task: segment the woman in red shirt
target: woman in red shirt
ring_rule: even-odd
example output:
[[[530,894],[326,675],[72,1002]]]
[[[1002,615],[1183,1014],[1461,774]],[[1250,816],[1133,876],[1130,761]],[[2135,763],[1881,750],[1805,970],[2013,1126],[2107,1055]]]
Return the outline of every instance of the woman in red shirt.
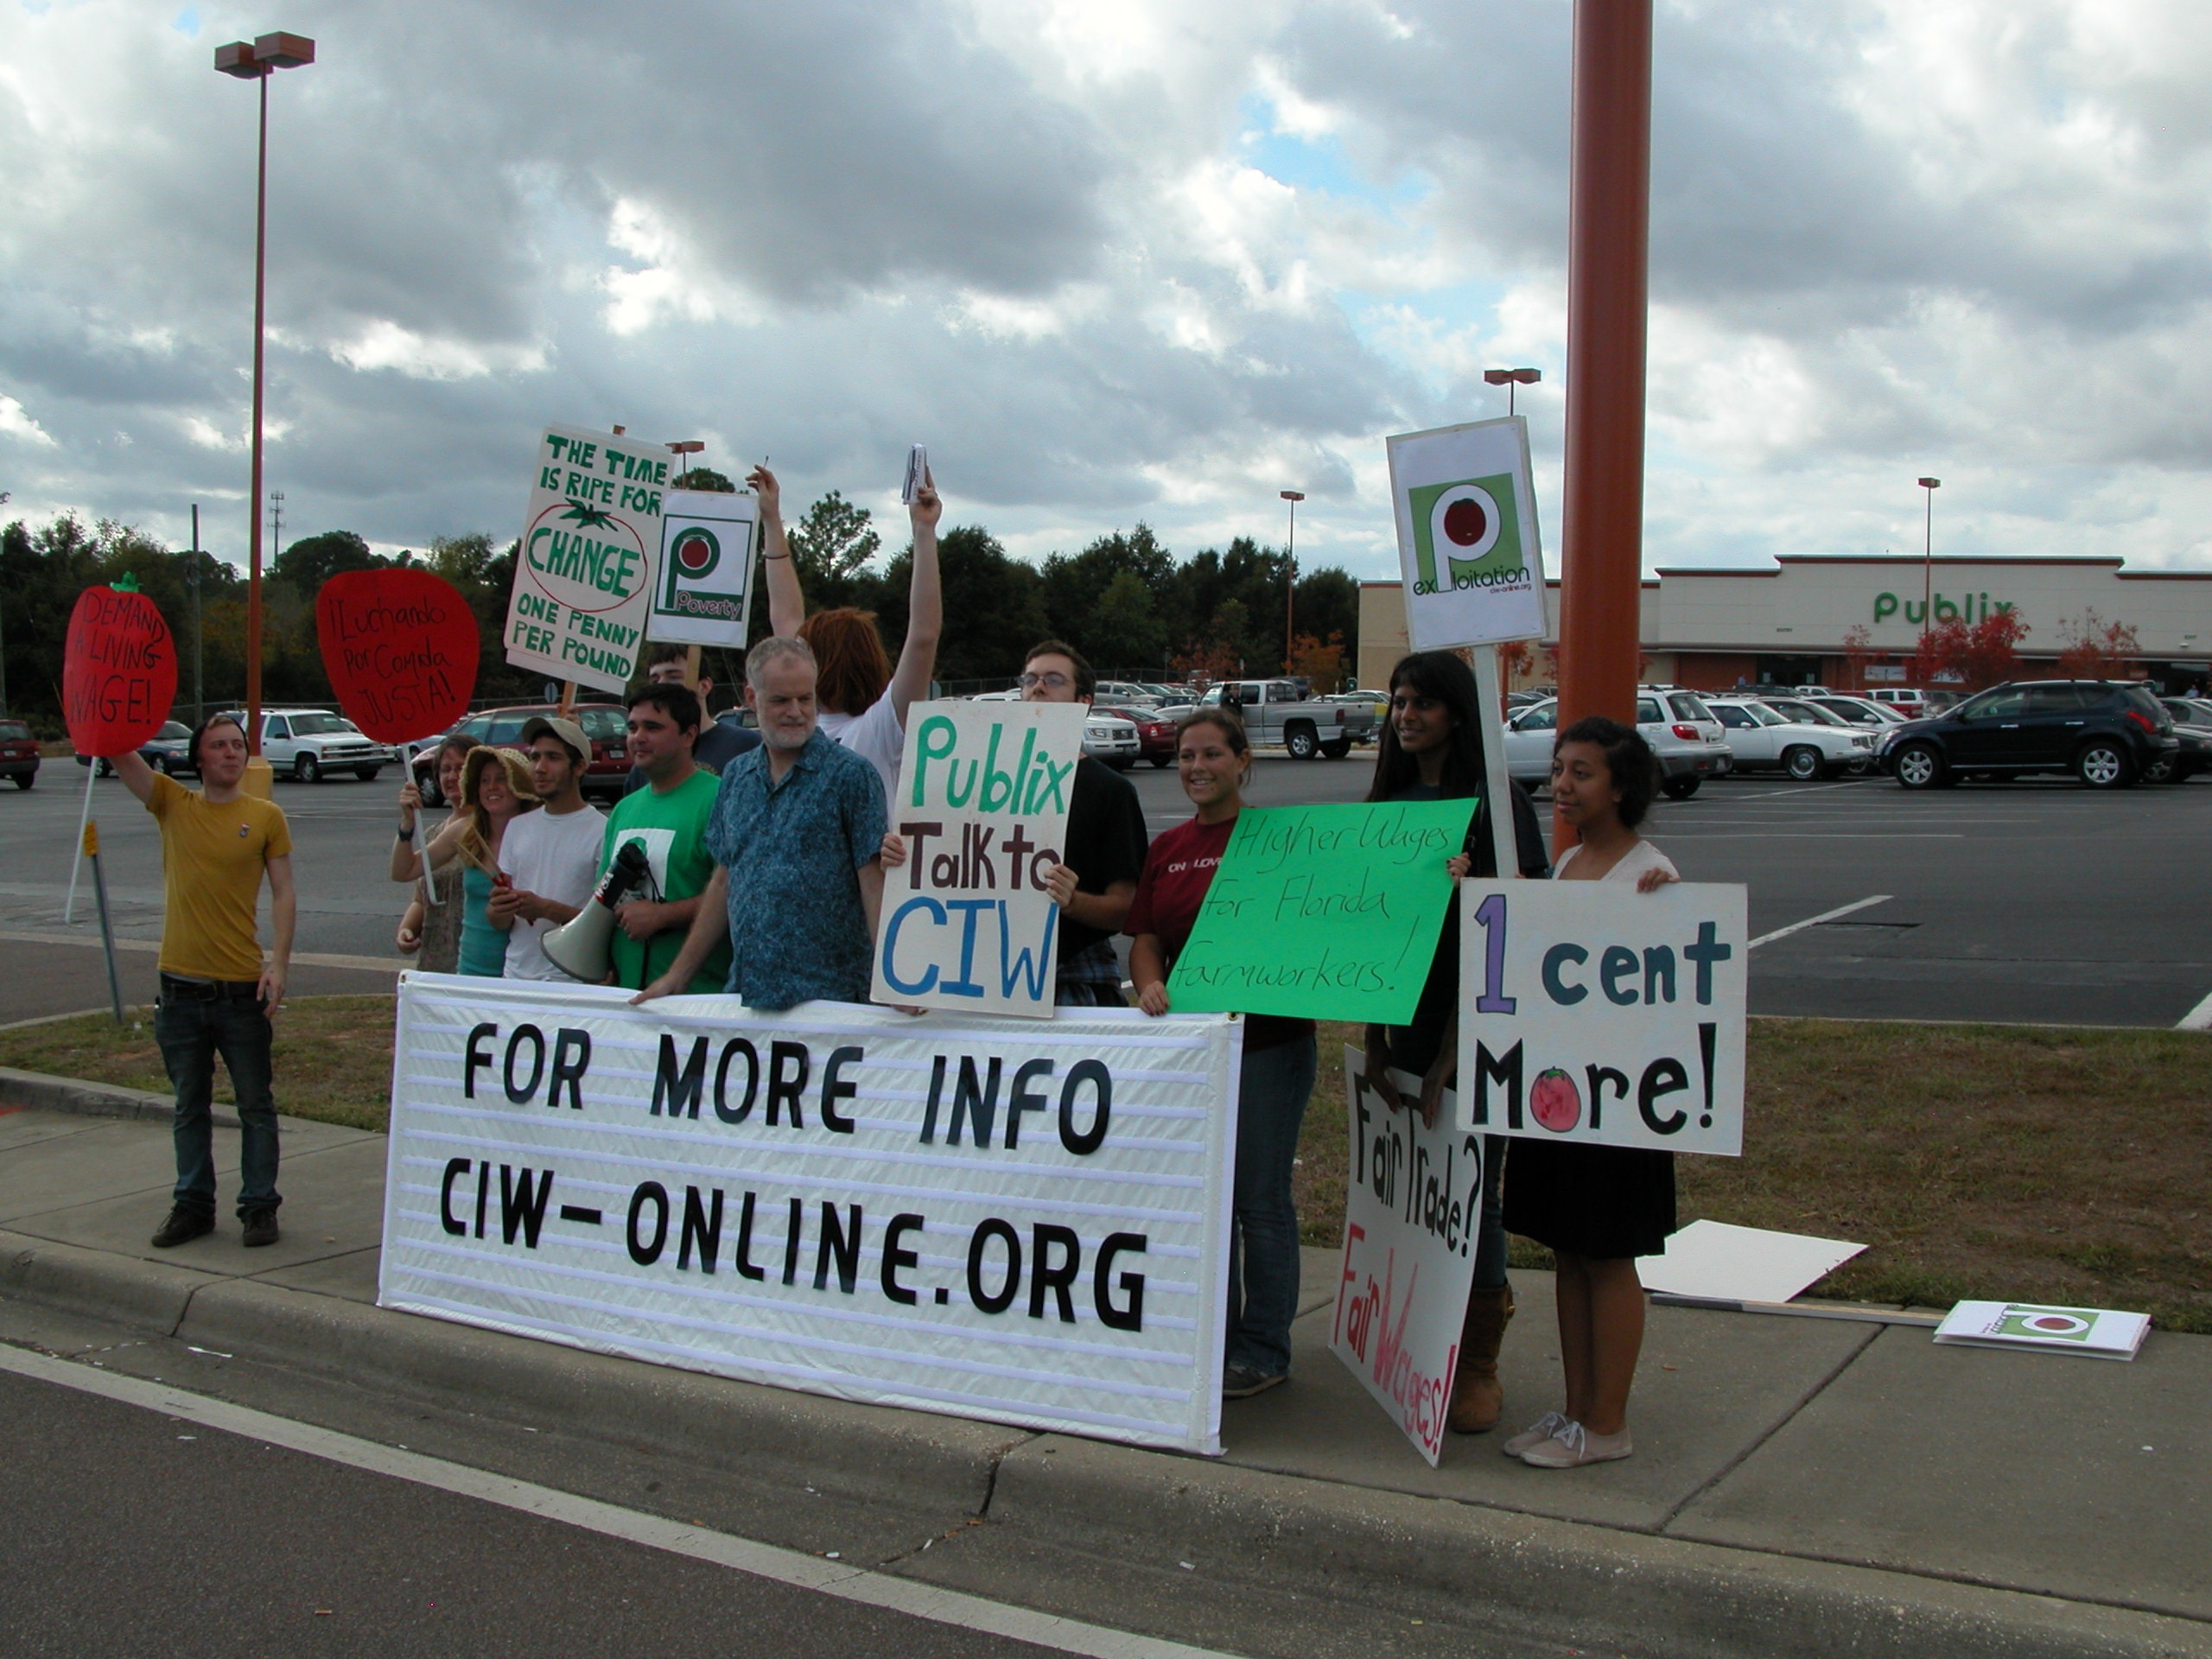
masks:
[[[1236,1145],[1224,1397],[1255,1395],[1286,1380],[1290,1361],[1289,1331],[1298,1300],[1300,1270],[1297,1218],[1292,1198],[1292,1173],[1300,1127],[1317,1074],[1316,1033],[1313,1020],[1249,1014],[1245,1022]],[[1170,1011],[1166,975],[1190,934],[1243,805],[1241,789],[1249,772],[1249,743],[1240,719],[1230,710],[1209,709],[1185,717],[1178,728],[1178,764],[1183,787],[1198,810],[1192,819],[1153,841],[1125,926],[1135,939],[1129,965],[1141,1008],[1154,1017]]]

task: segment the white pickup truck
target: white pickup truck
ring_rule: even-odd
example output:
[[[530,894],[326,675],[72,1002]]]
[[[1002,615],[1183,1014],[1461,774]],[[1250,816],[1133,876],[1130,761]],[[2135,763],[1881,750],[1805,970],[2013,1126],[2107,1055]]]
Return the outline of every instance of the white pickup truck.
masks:
[[[1335,760],[1349,753],[1355,742],[1370,740],[1376,734],[1376,717],[1372,705],[1332,702],[1304,696],[1294,680],[1228,680],[1209,688],[1197,701],[1197,708],[1227,706],[1237,709],[1253,744],[1281,744],[1294,759],[1309,760],[1321,754]]]

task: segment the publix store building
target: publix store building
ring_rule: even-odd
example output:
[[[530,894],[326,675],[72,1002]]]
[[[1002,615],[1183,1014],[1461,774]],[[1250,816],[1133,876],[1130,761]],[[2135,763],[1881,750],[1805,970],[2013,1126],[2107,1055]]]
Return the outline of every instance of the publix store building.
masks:
[[[2117,622],[2134,627],[2139,652],[2137,671],[2175,692],[2212,684],[2212,572],[2127,571],[2120,558],[1938,558],[1926,574],[1922,558],[1905,556],[1789,555],[1766,569],[1664,569],[1640,585],[1640,637],[1646,659],[1641,678],[1716,691],[1738,685],[1819,683],[1845,690],[1906,684],[1923,625],[1924,578],[1936,621],[1978,619],[2008,606],[2026,622],[2018,648],[2024,677],[2052,673],[2081,620],[2094,612],[2098,628]],[[1390,582],[1362,583],[1357,672],[1361,687],[1383,687],[1392,664],[1408,650],[1402,588]],[[1548,582],[1546,649],[1557,645],[1559,582]],[[1554,677],[1553,663],[1540,656],[1519,678],[1531,683]]]

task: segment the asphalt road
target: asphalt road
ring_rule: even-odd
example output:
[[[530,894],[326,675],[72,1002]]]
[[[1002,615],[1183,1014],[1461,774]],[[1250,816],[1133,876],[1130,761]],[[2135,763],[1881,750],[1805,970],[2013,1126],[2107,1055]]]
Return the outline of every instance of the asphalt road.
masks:
[[[2095,794],[2070,781],[1979,784],[1916,796],[1877,778],[1812,785],[1738,778],[1709,784],[1688,803],[1660,802],[1648,830],[1691,880],[1747,883],[1754,938],[1872,899],[1880,901],[1761,945],[1753,958],[1751,1009],[1768,1014],[2174,1026],[2212,994],[2212,941],[2187,922],[2212,906],[2212,781]],[[86,880],[72,927],[61,921],[84,773],[67,763],[48,766],[38,789],[0,794],[0,941],[39,950],[38,970],[0,981],[0,1020],[100,1005],[106,988],[98,950],[42,943],[64,937],[98,941]],[[400,893],[384,879],[397,785],[391,775],[377,783],[279,784],[276,798],[292,822],[302,909],[298,950],[305,955],[389,960]],[[154,824],[114,779],[93,789],[118,937],[149,944],[160,936],[160,873]],[[1255,805],[1360,799],[1372,775],[1371,748],[1339,761],[1259,756],[1248,798]],[[1131,772],[1154,835],[1188,816],[1174,772],[1142,765]],[[306,963],[297,990],[370,988],[375,977],[336,963]],[[126,997],[150,996],[150,956],[124,951]]]

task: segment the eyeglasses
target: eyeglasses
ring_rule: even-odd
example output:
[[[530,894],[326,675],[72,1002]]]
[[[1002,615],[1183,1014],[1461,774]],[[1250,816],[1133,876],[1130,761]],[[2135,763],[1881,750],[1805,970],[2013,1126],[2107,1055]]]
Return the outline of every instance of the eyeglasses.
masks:
[[[1039,673],[1026,671],[1020,676],[1019,683],[1025,690],[1041,685],[1052,690],[1067,687],[1071,682],[1067,675],[1055,671]]]

